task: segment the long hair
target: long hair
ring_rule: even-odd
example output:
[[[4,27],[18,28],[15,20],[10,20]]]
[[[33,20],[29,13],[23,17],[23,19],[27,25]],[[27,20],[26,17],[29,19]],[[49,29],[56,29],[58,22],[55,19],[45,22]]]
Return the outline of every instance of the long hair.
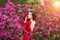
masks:
[[[29,12],[32,12],[32,19],[35,20],[36,18],[36,17],[35,13],[31,11]],[[31,20],[30,19],[29,20],[27,16],[27,21]]]

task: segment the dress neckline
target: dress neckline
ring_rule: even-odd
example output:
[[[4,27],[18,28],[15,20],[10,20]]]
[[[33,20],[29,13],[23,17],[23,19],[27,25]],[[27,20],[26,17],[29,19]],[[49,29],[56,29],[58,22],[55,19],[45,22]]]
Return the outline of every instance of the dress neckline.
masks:
[[[30,27],[31,32],[33,32],[34,31],[35,25],[34,23],[34,28],[32,30],[31,28],[32,24]],[[30,19],[30,23],[31,25],[31,21]],[[34,20],[33,22],[35,22]]]

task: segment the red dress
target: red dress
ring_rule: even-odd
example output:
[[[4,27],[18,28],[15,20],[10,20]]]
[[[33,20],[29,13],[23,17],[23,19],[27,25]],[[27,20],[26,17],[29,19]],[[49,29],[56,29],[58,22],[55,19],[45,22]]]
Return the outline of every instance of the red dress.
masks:
[[[24,22],[22,26],[26,27],[25,28],[25,30],[23,30],[28,32],[24,32],[23,36],[23,40],[30,40],[30,36],[31,36],[29,33],[33,34],[35,32],[31,31],[30,25],[31,23],[30,19],[29,22],[28,20],[25,24]],[[27,13],[25,13],[23,17],[24,20],[27,15]]]

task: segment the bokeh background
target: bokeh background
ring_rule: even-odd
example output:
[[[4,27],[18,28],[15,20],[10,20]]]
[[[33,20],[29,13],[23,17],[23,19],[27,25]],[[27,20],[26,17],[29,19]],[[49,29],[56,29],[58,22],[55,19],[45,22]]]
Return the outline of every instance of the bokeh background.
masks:
[[[0,0],[0,40],[23,40],[23,32],[24,28],[20,25],[24,22],[23,21],[22,17],[25,12],[25,11],[29,11],[30,7],[31,8],[35,11],[32,11],[35,13],[36,17],[36,26],[34,30],[34,34],[31,36],[31,40],[60,40],[60,0]]]

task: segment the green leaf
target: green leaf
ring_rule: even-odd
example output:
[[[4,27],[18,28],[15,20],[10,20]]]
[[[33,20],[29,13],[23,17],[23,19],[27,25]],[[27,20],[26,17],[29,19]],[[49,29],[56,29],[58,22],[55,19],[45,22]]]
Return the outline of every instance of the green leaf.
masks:
[[[11,0],[13,3],[18,4],[22,4],[26,3],[27,0]]]
[[[0,7],[4,7],[4,5],[8,2],[5,0],[0,0]]]

